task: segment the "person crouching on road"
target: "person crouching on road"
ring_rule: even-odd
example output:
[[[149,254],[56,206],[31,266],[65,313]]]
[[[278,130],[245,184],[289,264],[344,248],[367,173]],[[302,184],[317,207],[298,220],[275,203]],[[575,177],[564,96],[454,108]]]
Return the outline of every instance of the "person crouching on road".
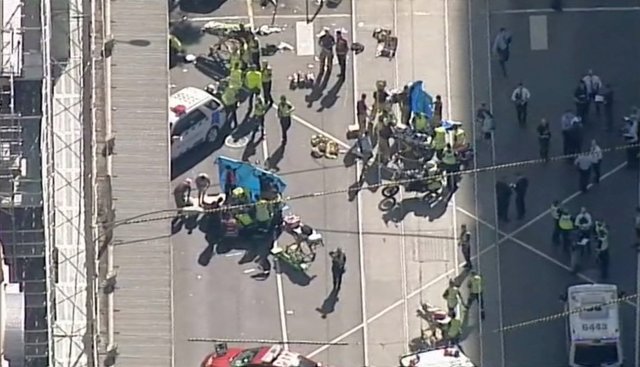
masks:
[[[450,279],[448,287],[443,294],[443,298],[446,300],[447,304],[448,311],[450,315],[455,315],[455,310],[459,303],[462,303],[463,307],[466,307],[462,301],[462,297],[460,292],[453,279]]]
[[[460,342],[461,337],[462,333],[462,321],[457,316],[454,311],[451,315],[451,320],[448,325],[446,329],[446,341],[449,346],[457,346]]]

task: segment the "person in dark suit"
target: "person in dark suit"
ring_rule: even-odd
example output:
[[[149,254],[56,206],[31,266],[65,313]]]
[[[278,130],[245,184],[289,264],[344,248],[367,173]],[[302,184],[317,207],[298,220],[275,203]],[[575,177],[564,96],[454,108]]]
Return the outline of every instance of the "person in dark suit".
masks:
[[[343,276],[346,271],[346,256],[340,247],[335,250],[329,253],[332,260],[332,266],[333,290],[336,292],[340,290]]]
[[[496,202],[498,219],[505,222],[509,222],[508,216],[508,212],[510,203],[510,199],[512,192],[510,185],[506,183],[506,179],[502,178],[496,182]]]
[[[516,195],[515,200],[516,209],[517,215],[517,219],[520,220],[524,218],[526,211],[525,199],[529,183],[528,179],[521,174],[523,173],[517,173],[516,177],[516,181],[512,185],[513,189]]]

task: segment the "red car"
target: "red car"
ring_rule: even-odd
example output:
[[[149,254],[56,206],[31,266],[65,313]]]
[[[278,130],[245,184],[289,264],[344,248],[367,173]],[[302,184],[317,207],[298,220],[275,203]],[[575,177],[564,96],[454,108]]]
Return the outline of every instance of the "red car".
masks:
[[[218,344],[214,353],[207,356],[202,364],[202,367],[321,367],[321,364],[313,361],[300,354],[284,350],[283,345],[276,345],[245,349],[239,348],[228,348],[226,344]]]

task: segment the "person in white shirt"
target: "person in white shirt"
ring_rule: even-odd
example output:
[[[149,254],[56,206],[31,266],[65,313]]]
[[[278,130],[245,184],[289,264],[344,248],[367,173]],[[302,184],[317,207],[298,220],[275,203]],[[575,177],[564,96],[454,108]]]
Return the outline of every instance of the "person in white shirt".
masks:
[[[589,111],[590,102],[595,102],[596,113],[599,115],[600,113],[600,105],[601,103],[600,98],[596,102],[596,97],[601,97],[598,93],[602,87],[602,81],[598,75],[594,74],[593,70],[588,70],[587,74],[581,80],[585,83],[587,90],[589,99],[589,103],[587,105],[587,110],[586,112],[588,115]]]
[[[574,163],[577,167],[579,172],[579,187],[582,193],[587,193],[591,169],[593,162],[591,158],[588,154],[579,154]]]
[[[592,164],[594,176],[594,183],[599,183],[601,174],[600,168],[603,154],[601,149],[594,138],[591,142],[590,152],[589,153],[592,159]]]
[[[581,238],[590,238],[592,233],[593,225],[593,220],[591,214],[587,211],[585,207],[581,207],[579,214],[575,218],[574,223],[575,227],[579,230]],[[590,247],[586,249],[590,252]]]
[[[506,67],[506,63],[509,59],[510,53],[510,46],[512,39],[511,35],[507,29],[503,27],[499,31],[494,41],[493,46],[493,52],[497,57],[504,77],[507,78],[508,77]]]
[[[527,116],[527,110],[528,102],[531,96],[529,90],[525,87],[521,81],[512,93],[511,98],[512,101],[515,105],[517,116],[518,122],[522,125],[526,124]]]

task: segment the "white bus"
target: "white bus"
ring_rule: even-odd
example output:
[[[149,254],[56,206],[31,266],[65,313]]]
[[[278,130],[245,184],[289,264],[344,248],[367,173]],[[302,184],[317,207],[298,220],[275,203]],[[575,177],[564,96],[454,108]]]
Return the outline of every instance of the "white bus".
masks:
[[[566,310],[569,314],[567,326],[569,357],[569,366],[574,367],[617,367],[622,366],[623,358],[619,312],[619,304],[618,299],[621,295],[618,290],[616,285],[606,284],[582,284],[569,287],[566,296]]]
[[[169,101],[169,126],[171,137],[171,159],[175,160],[185,153],[205,142],[210,143],[216,142],[219,137],[219,133],[225,122],[225,116],[221,102],[205,91],[194,87],[187,87],[170,96]]]

